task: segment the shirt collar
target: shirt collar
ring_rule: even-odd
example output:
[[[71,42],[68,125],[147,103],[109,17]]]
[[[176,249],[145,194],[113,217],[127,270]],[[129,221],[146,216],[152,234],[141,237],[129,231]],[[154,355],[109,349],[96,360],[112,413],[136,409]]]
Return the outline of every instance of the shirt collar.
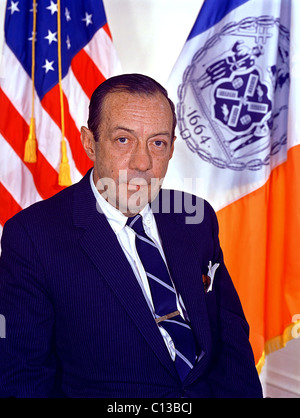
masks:
[[[105,215],[110,225],[116,234],[120,233],[125,226],[128,218],[121,212],[104,199],[97,189],[94,183],[93,176],[94,169],[92,169],[90,175],[90,182],[91,188],[93,192],[97,202],[97,210]],[[151,209],[149,204],[147,204],[140,213],[142,215],[144,223],[146,222],[146,225],[151,228],[153,221],[154,216]]]

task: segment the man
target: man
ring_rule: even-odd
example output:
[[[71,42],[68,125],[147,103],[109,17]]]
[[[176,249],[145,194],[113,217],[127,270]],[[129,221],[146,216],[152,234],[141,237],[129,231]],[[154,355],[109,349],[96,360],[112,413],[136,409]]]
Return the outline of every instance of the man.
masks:
[[[82,145],[95,166],[81,181],[46,201],[38,203],[23,211],[6,223],[3,233],[0,269],[0,313],[6,317],[6,338],[0,340],[0,396],[34,397],[261,397],[261,390],[248,337],[248,327],[237,295],[223,261],[218,239],[218,226],[214,212],[208,203],[185,194],[163,191],[160,187],[174,149],[176,119],[173,105],[164,88],[149,77],[133,74],[118,76],[107,80],[97,88],[91,99],[88,127],[82,127]]]

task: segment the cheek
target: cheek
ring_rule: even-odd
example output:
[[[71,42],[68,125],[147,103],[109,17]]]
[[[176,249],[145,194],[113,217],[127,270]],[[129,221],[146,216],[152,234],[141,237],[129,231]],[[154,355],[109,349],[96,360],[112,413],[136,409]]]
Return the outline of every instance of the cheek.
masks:
[[[165,176],[168,167],[169,159],[167,158],[156,158],[154,161],[152,172],[153,172],[153,177],[157,178],[161,178]]]
[[[114,155],[115,153],[104,150],[101,152],[97,153],[96,157],[95,166],[97,169],[98,174],[100,178],[111,178],[117,180],[119,176],[119,170],[126,170],[128,166],[128,162],[125,156]]]

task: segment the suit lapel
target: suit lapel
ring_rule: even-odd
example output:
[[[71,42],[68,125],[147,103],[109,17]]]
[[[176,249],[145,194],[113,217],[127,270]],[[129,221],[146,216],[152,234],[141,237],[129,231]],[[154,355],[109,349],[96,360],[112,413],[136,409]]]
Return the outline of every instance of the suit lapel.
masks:
[[[140,286],[137,281],[129,263],[121,248],[117,238],[103,214],[97,212],[95,199],[87,181],[86,180],[83,188],[84,178],[78,188],[78,192],[74,196],[74,221],[77,226],[84,228],[80,241],[80,244],[92,262],[98,269],[100,275],[104,278],[123,306],[159,359],[172,375],[176,376],[176,371],[167,349],[147,304]]]

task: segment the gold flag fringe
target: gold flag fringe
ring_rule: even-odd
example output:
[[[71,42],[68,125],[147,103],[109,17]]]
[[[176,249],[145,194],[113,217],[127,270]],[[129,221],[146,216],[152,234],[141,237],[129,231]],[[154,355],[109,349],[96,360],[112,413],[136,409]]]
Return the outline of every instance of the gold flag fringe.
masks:
[[[68,162],[67,153],[66,143],[65,140],[62,140],[61,145],[61,155],[62,153],[61,161],[59,169],[59,178],[58,182],[60,186],[67,186],[71,185],[70,167]]]
[[[36,0],[33,0],[33,22],[32,45],[32,64],[31,68],[32,88],[32,104],[31,115],[28,138],[25,143],[24,156],[24,162],[31,163],[37,163],[37,144],[35,132],[34,106],[35,88],[35,53],[36,31],[36,20],[37,16],[36,7]]]
[[[297,325],[299,326],[300,325],[300,321],[297,321],[287,326],[284,330],[282,334],[267,341],[264,345],[264,350],[261,357],[256,365],[256,367],[258,374],[260,374],[264,365],[265,364],[266,356],[276,351],[285,347],[287,343],[295,338],[293,335],[293,330]]]
[[[37,145],[35,133],[35,120],[32,116],[30,120],[29,134],[27,139],[25,143],[24,157],[24,161],[30,163],[36,163],[37,161],[37,155],[36,151]]]
[[[58,37],[58,67],[59,89],[60,97],[61,119],[61,130],[62,134],[61,147],[61,162],[59,168],[58,182],[60,186],[67,186],[72,185],[69,162],[67,155],[67,148],[65,138],[64,108],[62,85],[62,68],[61,45],[61,4],[60,0],[57,0],[57,6],[58,10],[57,15]],[[37,163],[37,144],[35,132],[34,104],[35,94],[35,53],[36,33],[37,11],[37,1],[33,0],[33,22],[32,45],[32,65],[31,69],[32,87],[32,104],[30,124],[28,137],[25,144],[24,157],[24,161],[30,163]]]
[[[60,99],[61,117],[61,130],[62,134],[61,149],[61,161],[59,169],[59,177],[58,182],[60,186],[68,186],[72,184],[70,172],[70,168],[68,159],[67,154],[67,150],[65,138],[64,110],[63,94],[62,87],[62,68],[61,45],[61,4],[60,0],[57,0],[57,6],[58,10],[57,15],[57,19],[58,37],[57,35],[58,43],[58,71]]]

